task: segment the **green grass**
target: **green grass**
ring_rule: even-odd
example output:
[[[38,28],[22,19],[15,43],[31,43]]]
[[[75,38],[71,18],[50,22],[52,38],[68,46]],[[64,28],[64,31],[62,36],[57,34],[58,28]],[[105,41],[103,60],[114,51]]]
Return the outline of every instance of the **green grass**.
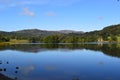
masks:
[[[3,45],[7,44],[11,44],[22,43],[28,43],[30,41],[26,40],[22,40],[12,39],[8,42],[0,42],[0,46]]]
[[[28,43],[28,40],[21,40],[11,39],[9,43],[13,44],[16,43]]]
[[[117,36],[117,41],[120,42],[120,35],[118,38]]]

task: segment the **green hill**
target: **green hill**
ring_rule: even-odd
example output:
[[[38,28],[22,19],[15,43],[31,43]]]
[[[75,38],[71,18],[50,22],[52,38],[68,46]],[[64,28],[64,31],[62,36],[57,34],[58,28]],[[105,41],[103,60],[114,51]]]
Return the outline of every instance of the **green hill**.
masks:
[[[114,25],[106,27],[102,30],[100,32],[103,37],[105,34],[105,36],[109,36],[114,35],[115,36],[120,35],[120,24],[116,25]]]

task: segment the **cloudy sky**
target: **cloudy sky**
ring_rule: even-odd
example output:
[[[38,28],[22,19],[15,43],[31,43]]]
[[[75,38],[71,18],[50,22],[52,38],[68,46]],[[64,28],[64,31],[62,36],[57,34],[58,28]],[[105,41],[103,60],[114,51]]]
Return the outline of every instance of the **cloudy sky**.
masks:
[[[86,31],[99,30],[109,25],[118,24],[120,23],[120,1],[114,0],[0,0],[0,30],[9,31],[13,31],[25,29],[34,29],[51,30],[69,30]]]

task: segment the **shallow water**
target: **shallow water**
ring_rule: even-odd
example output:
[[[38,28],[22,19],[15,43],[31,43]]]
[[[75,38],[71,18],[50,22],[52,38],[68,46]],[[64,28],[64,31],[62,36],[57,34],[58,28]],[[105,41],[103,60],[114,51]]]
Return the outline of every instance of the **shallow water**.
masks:
[[[4,75],[5,78],[9,78],[17,80],[120,80],[120,44],[65,44],[67,45],[63,44],[17,44],[15,45],[10,45],[0,46],[0,77]],[[5,80],[9,80],[11,79],[7,79]]]

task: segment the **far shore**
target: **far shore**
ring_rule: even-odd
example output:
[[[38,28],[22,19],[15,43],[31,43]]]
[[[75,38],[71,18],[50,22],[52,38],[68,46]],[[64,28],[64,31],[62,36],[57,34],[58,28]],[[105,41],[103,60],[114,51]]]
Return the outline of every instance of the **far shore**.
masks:
[[[120,44],[120,42],[86,42],[74,43],[36,43],[24,42],[0,42],[0,47],[1,45],[5,45],[10,44],[8,45],[17,44]]]

